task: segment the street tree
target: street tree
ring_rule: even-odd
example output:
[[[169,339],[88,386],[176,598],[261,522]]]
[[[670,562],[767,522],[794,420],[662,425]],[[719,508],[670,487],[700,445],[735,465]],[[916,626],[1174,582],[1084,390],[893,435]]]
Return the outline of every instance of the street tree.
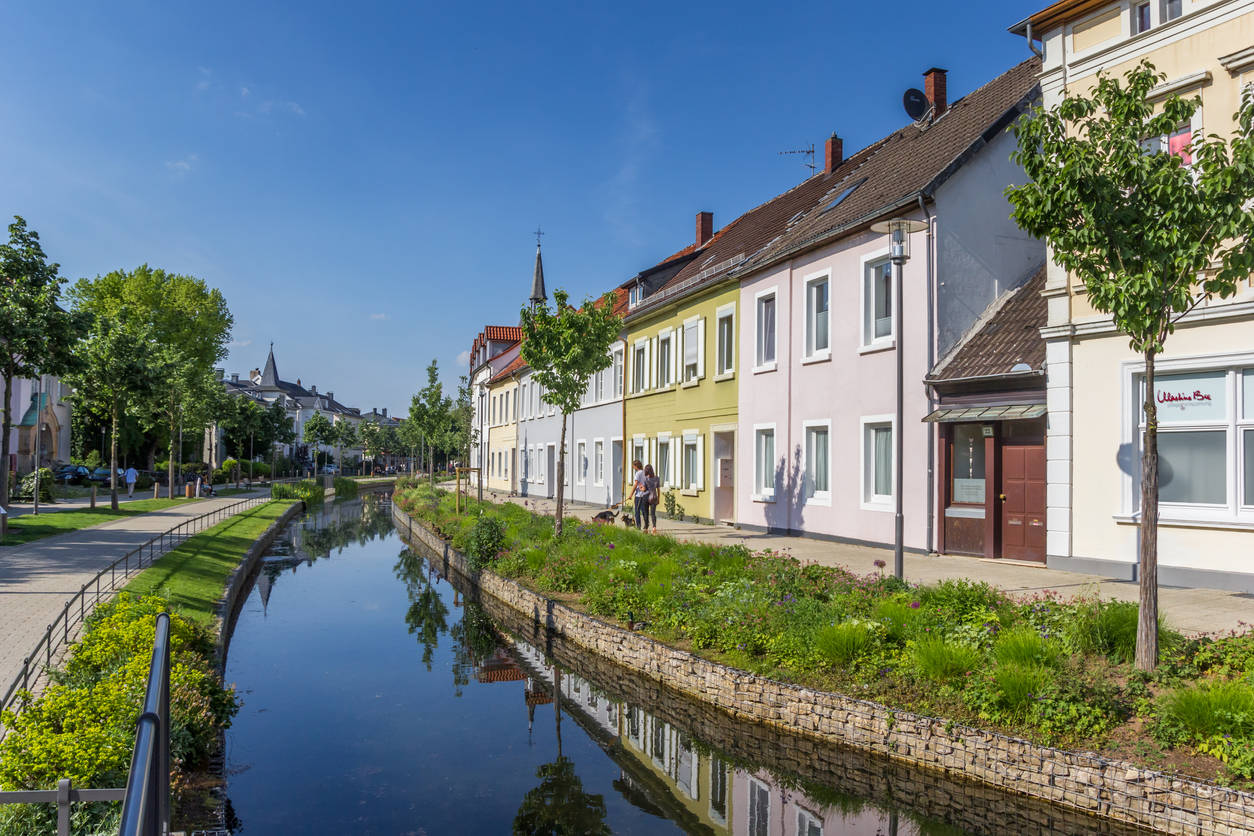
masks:
[[[471,448],[477,439],[478,432],[474,424],[474,414],[472,390],[467,376],[463,375],[459,379],[456,400],[452,403],[451,422],[451,444],[459,459],[464,463],[469,461]]]
[[[343,449],[356,447],[359,442],[357,426],[347,420],[340,420],[333,425],[335,443],[337,448],[337,460],[343,473]]]
[[[315,477],[318,471],[317,456],[318,448],[323,445],[332,445],[334,441],[334,429],[330,420],[320,412],[315,412],[305,423],[303,429],[303,442],[309,446],[311,459],[313,463]]]
[[[280,397],[270,404],[266,412],[266,447],[272,451],[272,467],[271,478],[277,478],[278,474],[275,470],[277,463],[274,459],[275,445],[292,444],[298,440],[294,428],[294,420],[287,412]]]
[[[1248,96],[1236,117],[1235,135],[1226,140],[1216,135],[1194,136],[1188,144],[1175,147],[1163,140],[1192,118],[1201,101],[1172,95],[1156,106],[1150,92],[1167,77],[1145,62],[1125,74],[1123,82],[1101,73],[1093,93],[1068,95],[1055,109],[1036,109],[1013,126],[1019,145],[1014,157],[1028,175],[1028,183],[1006,189],[1015,220],[1022,229],[1049,242],[1056,263],[1083,282],[1088,300],[1099,311],[1109,316],[1144,360],[1144,432],[1142,436],[1139,565],[1140,599],[1136,665],[1151,671],[1158,663],[1157,549],[1159,478],[1154,364],[1179,321],[1207,299],[1231,297],[1254,269],[1254,106]]]
[[[76,283],[71,294],[78,307],[117,318],[124,312],[152,330],[155,346],[151,361],[155,384],[146,403],[149,419],[165,425],[170,440],[169,477],[173,485],[175,461],[173,445],[179,423],[187,413],[208,405],[222,386],[210,373],[226,355],[233,319],[223,294],[197,277],[172,273],[144,264],[132,270],[117,270],[93,279],[83,279]]]
[[[110,448],[110,503],[113,510],[118,508],[117,480],[119,423],[126,414],[142,410],[153,393],[154,384],[150,361],[156,345],[152,330],[124,310],[115,318],[102,313],[93,317],[85,338],[78,344],[79,364],[67,379],[75,393],[77,408],[85,409],[108,421],[112,428]]]
[[[443,392],[442,384],[439,378],[438,363],[434,358],[427,368],[427,384],[412,399],[409,418],[414,423],[421,439],[420,444],[425,443],[427,450],[427,463],[433,486],[435,481],[435,471],[432,452],[441,443],[447,431],[450,420],[451,401]]]
[[[422,443],[421,428],[419,424],[411,418],[403,421],[395,431],[398,448],[408,451],[410,462],[410,472],[413,476],[414,463],[416,459],[416,452]]]
[[[556,407],[563,415],[556,482],[555,534],[560,536],[563,529],[566,435],[570,415],[578,409],[591,377],[611,365],[610,349],[620,332],[622,321],[612,310],[612,294],[607,294],[599,300],[585,300],[580,308],[567,304],[568,294],[562,289],[553,293],[554,306],[551,311],[546,301],[521,311],[523,334],[521,357],[532,368],[532,377],[542,385],[544,402]]]
[[[371,462],[371,475],[374,475],[374,464],[376,459],[382,452],[380,447],[381,435],[381,429],[379,425],[371,421],[364,421],[358,429],[359,442],[364,456],[369,458]]]
[[[58,274],[59,265],[48,262],[36,231],[28,230],[24,218],[16,216],[9,226],[9,241],[0,245],[0,376],[3,380],[4,397],[0,404],[0,507],[7,507],[10,487],[8,466],[13,419],[11,408],[14,381],[44,374],[64,375],[71,371],[75,360],[75,347],[86,326],[85,318],[61,308],[58,302],[65,279]]]

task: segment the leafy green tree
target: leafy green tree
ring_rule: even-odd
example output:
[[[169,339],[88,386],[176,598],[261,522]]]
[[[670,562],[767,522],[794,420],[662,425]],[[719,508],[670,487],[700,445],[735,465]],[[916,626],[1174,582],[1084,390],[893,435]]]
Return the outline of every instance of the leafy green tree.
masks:
[[[118,431],[121,419],[127,412],[141,410],[152,395],[154,384],[150,360],[157,346],[152,330],[137,317],[129,316],[124,309],[117,318],[104,314],[95,315],[79,348],[80,365],[67,379],[76,394],[76,405],[108,420],[112,428],[110,448],[111,477],[110,482],[111,509],[117,510]]]
[[[542,399],[559,410],[563,416],[556,482],[555,534],[560,536],[563,530],[566,435],[569,416],[578,409],[592,375],[612,365],[609,349],[621,331],[622,321],[612,312],[612,296],[608,293],[598,301],[588,300],[578,309],[567,304],[568,294],[562,289],[554,292],[554,308],[551,312],[546,301],[521,311],[523,334],[521,357],[531,367],[533,377],[543,388]]]
[[[157,345],[150,360],[154,375],[154,385],[145,404],[151,419],[165,425],[170,439],[169,476],[173,485],[175,461],[173,445],[179,423],[190,412],[195,412],[208,405],[222,387],[212,374],[214,367],[226,356],[233,320],[223,294],[196,277],[172,273],[144,264],[131,271],[117,270],[91,280],[81,279],[71,293],[78,307],[113,317],[131,316],[152,330]]]
[[[342,473],[343,452],[343,448],[352,448],[358,445],[358,433],[356,425],[347,420],[341,420],[334,423],[333,428],[334,442],[337,448],[337,461],[341,466]]]
[[[1145,429],[1142,440],[1140,553],[1139,557],[1140,603],[1136,664],[1151,671],[1158,662],[1157,551],[1159,476],[1155,361],[1178,322],[1206,299],[1231,297],[1254,269],[1254,106],[1248,97],[1237,115],[1235,135],[1228,142],[1216,135],[1195,138],[1180,156],[1155,147],[1146,138],[1166,137],[1190,121],[1201,100],[1170,96],[1157,108],[1148,95],[1165,77],[1145,61],[1120,80],[1101,74],[1092,95],[1070,95],[1053,110],[1037,109],[1013,125],[1019,147],[1013,158],[1022,165],[1030,181],[1007,190],[1015,220],[1022,229],[1049,242],[1055,262],[1083,281],[1090,303],[1111,319],[1145,361]]]
[[[59,265],[48,262],[36,232],[28,229],[23,218],[16,216],[9,226],[9,241],[0,245],[0,376],[3,380],[3,397],[0,401],[0,506],[8,506],[10,439],[13,421],[11,405],[14,381],[43,374],[65,375],[73,369],[76,342],[87,326],[83,316],[63,310],[58,304],[62,286],[67,281],[58,274]]]
[[[451,420],[451,447],[464,464],[470,460],[470,449],[477,439],[477,429],[474,425],[474,413],[471,387],[467,376],[463,375],[459,379],[456,401],[452,403]]]
[[[380,444],[381,438],[381,429],[378,424],[367,420],[362,423],[358,429],[359,442],[364,456],[369,458],[371,462],[371,476],[374,472],[374,464],[376,459],[382,452]]]
[[[303,429],[303,440],[310,448],[310,455],[313,462],[315,477],[318,471],[317,454],[319,446],[325,445],[329,446],[334,443],[334,429],[330,420],[320,412],[315,412],[305,423]]]
[[[403,421],[395,431],[397,438],[397,449],[409,451],[411,475],[413,470],[413,463],[416,457],[414,452],[419,449],[422,443],[421,426],[411,418]]]
[[[432,453],[441,443],[449,428],[451,405],[450,399],[444,394],[442,384],[439,379],[438,363],[434,358],[427,368],[427,385],[413,397],[408,420],[414,422],[420,438],[428,449],[427,462],[433,486],[435,479],[435,471]]]
[[[541,784],[527,792],[516,814],[513,824],[513,833],[520,835],[551,834],[555,836],[607,836],[612,832],[605,821],[607,811],[603,796],[586,792],[571,760],[559,755],[555,762],[539,765],[536,774]]]
[[[266,413],[266,446],[273,451],[275,445],[284,444],[293,444],[297,439],[294,427],[294,418],[288,415],[287,411],[283,404],[284,399],[280,398],[271,403]],[[278,476],[272,468],[272,478]]]

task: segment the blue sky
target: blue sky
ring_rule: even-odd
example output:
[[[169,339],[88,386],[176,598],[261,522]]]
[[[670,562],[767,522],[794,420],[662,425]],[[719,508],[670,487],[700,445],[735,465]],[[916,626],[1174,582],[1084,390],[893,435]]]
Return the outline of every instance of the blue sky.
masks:
[[[70,279],[145,263],[198,276],[225,292],[236,322],[228,371],[246,372],[262,363],[273,339],[281,376],[314,384],[351,405],[404,414],[432,356],[438,359],[448,385],[464,370],[465,350],[482,324],[513,324],[529,290],[537,224],[542,225],[547,284],[581,296],[600,293],[693,240],[695,212],[713,210],[716,228],[798,182],[806,173],[799,158],[778,151],[821,144],[835,130],[850,153],[905,123],[900,94],[932,66],[947,67],[952,100],[1028,56],[1026,44],[1005,29],[1048,3],[1019,0],[878,4],[296,3],[48,2],[0,9],[0,74],[8,80],[0,109],[0,216],[23,215]]]

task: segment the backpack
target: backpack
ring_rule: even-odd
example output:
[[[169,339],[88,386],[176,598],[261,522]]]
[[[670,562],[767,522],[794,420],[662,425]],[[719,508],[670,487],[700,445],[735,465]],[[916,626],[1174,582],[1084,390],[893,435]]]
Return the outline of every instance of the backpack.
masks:
[[[657,476],[646,478],[646,489],[645,500],[650,505],[657,505],[659,501],[659,495],[660,481]]]

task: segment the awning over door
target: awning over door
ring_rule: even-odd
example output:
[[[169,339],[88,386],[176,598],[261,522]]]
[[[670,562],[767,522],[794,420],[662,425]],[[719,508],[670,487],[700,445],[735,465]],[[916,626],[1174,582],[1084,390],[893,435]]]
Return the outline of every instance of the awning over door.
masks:
[[[937,409],[924,418],[924,422],[975,422],[1021,420],[1035,419],[1046,414],[1047,409],[1045,404],[1021,404],[967,407],[950,407]]]

